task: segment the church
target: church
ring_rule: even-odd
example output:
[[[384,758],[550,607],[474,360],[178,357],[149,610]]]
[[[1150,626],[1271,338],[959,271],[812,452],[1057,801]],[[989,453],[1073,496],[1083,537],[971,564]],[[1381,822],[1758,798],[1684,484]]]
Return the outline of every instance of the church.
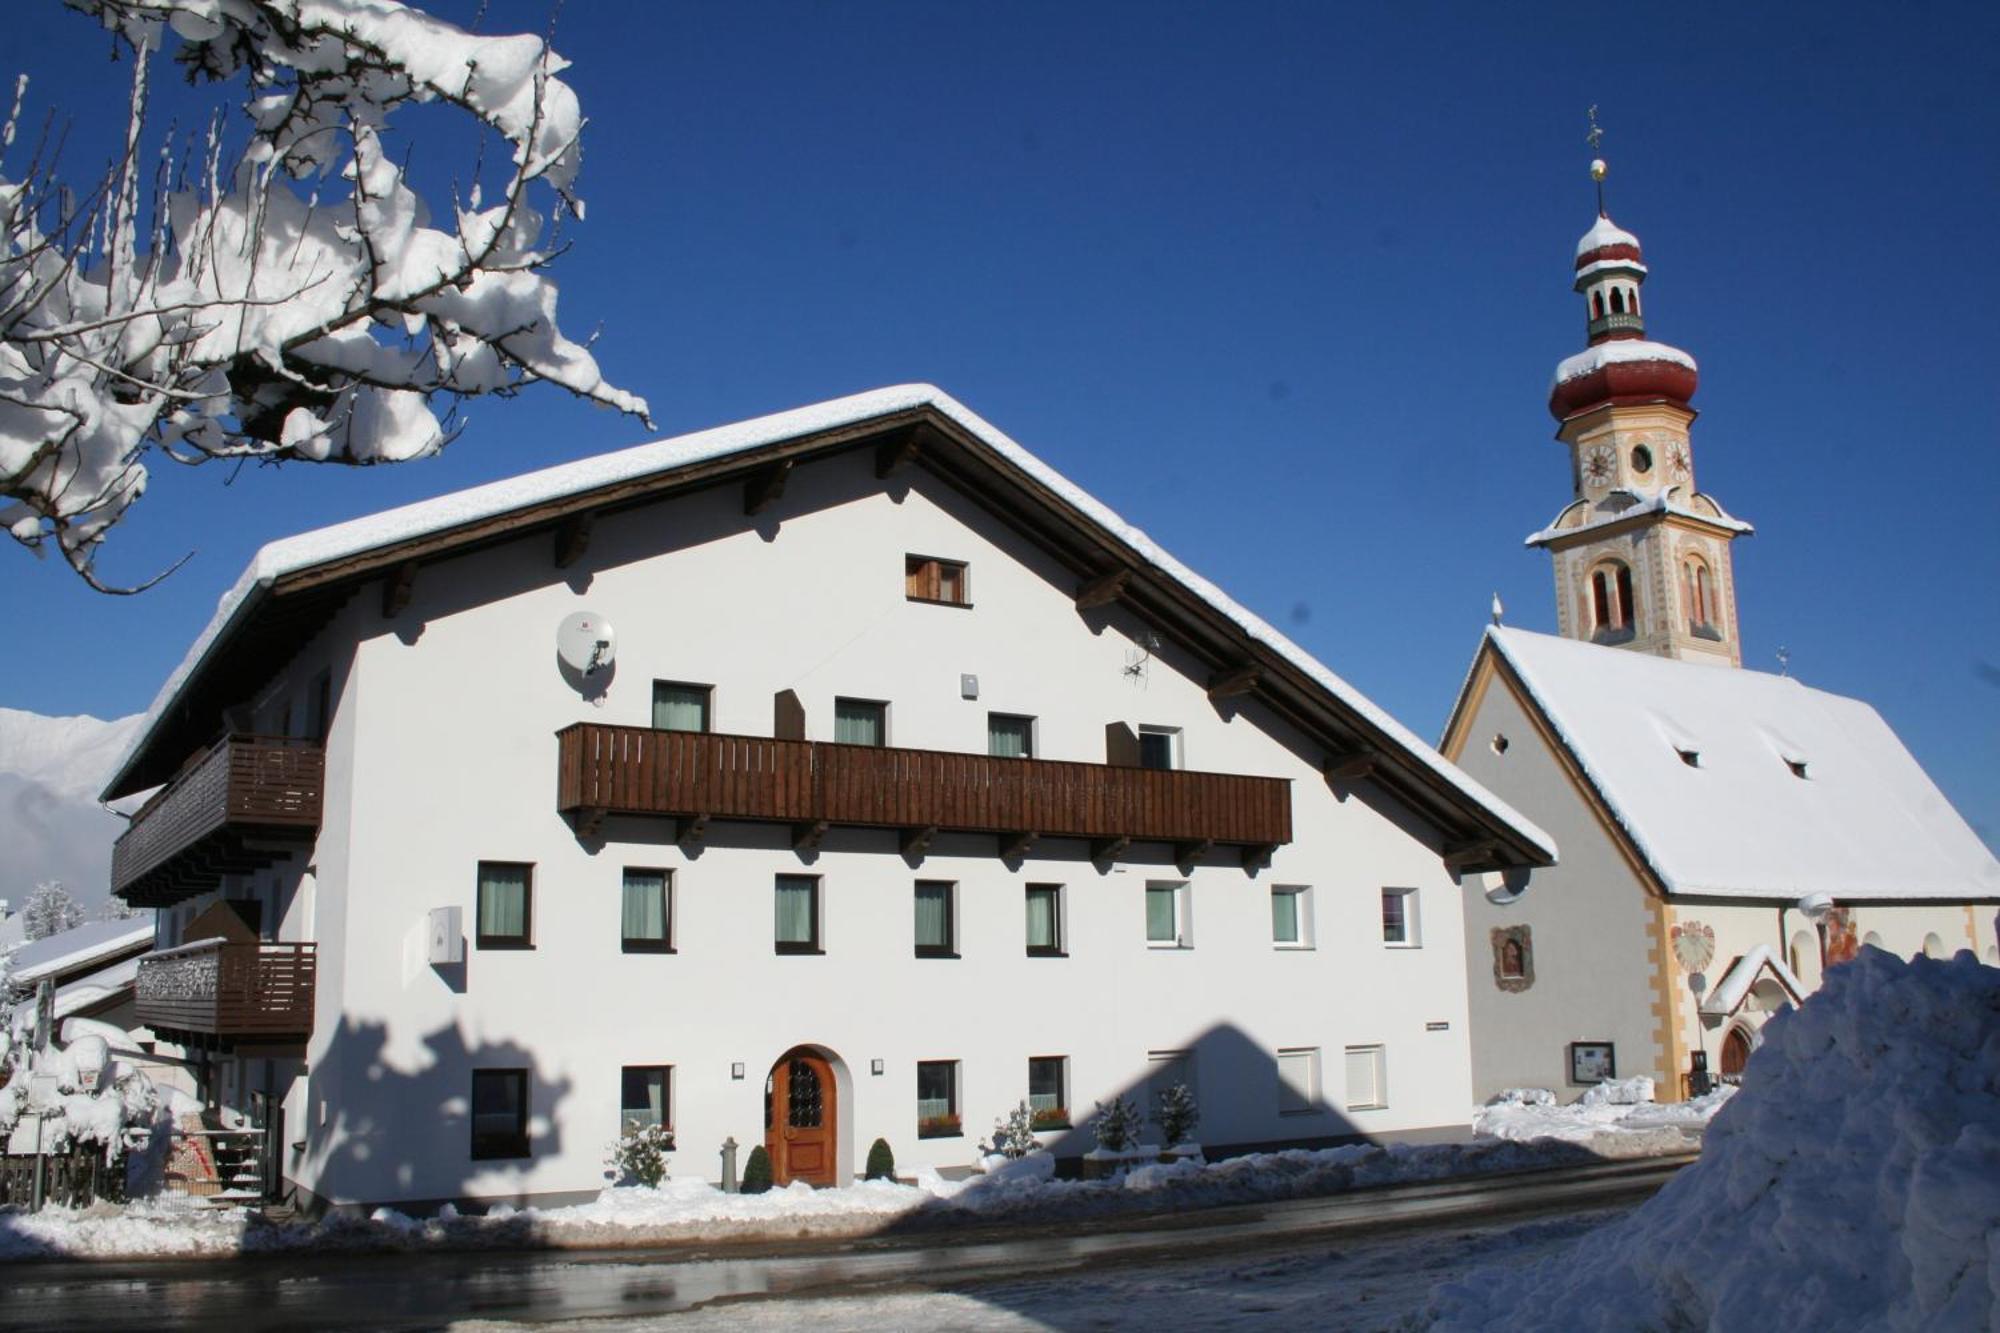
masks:
[[[1497,623],[1486,632],[1446,725],[1442,753],[1550,832],[1562,849],[1557,867],[1493,875],[1464,895],[1474,1093],[1483,1100],[1511,1087],[1551,1088],[1568,1099],[1603,1079],[1650,1075],[1663,1101],[1739,1076],[1767,1018],[1815,990],[1824,972],[1868,944],[1904,955],[1966,951],[2000,963],[1995,937],[2000,865],[1872,707],[1742,665],[1731,546],[1752,529],[1697,486],[1691,431],[1699,367],[1685,351],[1647,338],[1641,289],[1649,274],[1638,239],[1601,210],[1575,248],[1572,286],[1586,304],[1588,346],[1557,365],[1548,402],[1570,465],[1571,497],[1549,524],[1526,539],[1553,559],[1559,633],[1549,636]]]

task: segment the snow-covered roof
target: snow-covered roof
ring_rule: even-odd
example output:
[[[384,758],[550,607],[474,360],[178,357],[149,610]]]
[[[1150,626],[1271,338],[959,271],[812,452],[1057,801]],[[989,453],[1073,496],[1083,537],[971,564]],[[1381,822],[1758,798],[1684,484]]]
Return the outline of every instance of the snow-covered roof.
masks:
[[[888,387],[551,467],[279,540],[263,546],[218,606],[208,625],[160,691],[110,779],[110,791],[135,762],[194,674],[235,623],[279,577],[424,535],[437,533],[560,498],[821,432],[829,432],[916,409],[931,409],[953,422],[975,440],[1231,621],[1249,637],[1282,657],[1458,792],[1554,859],[1556,848],[1548,834],[1465,774],[1303,649],[1161,548],[1144,533],[948,394],[931,384]]]
[[[1636,236],[1613,223],[1608,216],[1600,215],[1591,227],[1577,242],[1575,257],[1579,259],[1586,254],[1598,249],[1616,245],[1628,245],[1639,249],[1640,243]]]
[[[54,1019],[59,1020],[115,997],[119,992],[135,988],[141,957],[136,955],[77,978],[59,987],[54,994]]]
[[[1635,272],[1643,275],[1649,272],[1647,266],[1641,261],[1634,259],[1613,258],[1594,261],[1577,270],[1575,277],[1578,283],[1587,282],[1601,273],[1614,272]]]
[[[1805,987],[1768,945],[1760,943],[1738,958],[1721,979],[1702,999],[1699,1008],[1703,1014],[1723,1016],[1732,1015],[1741,1004],[1762,971],[1768,967],[1795,1004],[1803,1001]]]
[[[1864,702],[1813,689],[1789,677],[1720,665],[1685,662],[1497,625],[1486,632],[1662,885],[1673,894],[1794,901],[1810,891],[1824,891],[1837,901],[2000,899],[2000,865],[1877,713]]]
[[[1633,496],[1637,503],[1572,526],[1562,526],[1562,520],[1583,502],[1573,501],[1564,507],[1553,523],[1525,538],[1524,545],[1534,547],[1559,538],[1573,536],[1649,513],[1658,512],[1719,526],[1740,534],[1754,534],[1754,525],[1729,515],[1710,497],[1702,497],[1717,510],[1712,515],[1674,502],[1673,493],[1683,488],[1673,485],[1649,497],[1642,496],[1626,488],[1614,488]]]
[[[1665,361],[1681,365],[1692,371],[1698,371],[1698,364],[1691,355],[1673,346],[1644,339],[1621,339],[1598,344],[1566,358],[1558,364],[1551,383],[1550,389],[1593,372],[1608,364],[1653,361]]]
[[[142,949],[150,945],[155,935],[154,920],[149,912],[132,918],[91,922],[22,946],[12,957],[9,975],[10,982],[18,986],[36,983],[44,977],[57,975],[128,950]]]

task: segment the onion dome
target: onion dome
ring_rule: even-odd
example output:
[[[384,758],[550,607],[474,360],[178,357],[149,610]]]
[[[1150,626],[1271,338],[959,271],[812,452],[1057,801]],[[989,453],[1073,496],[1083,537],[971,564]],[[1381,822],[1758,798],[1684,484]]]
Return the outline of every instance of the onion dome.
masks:
[[[1639,239],[1633,234],[1617,226],[1608,216],[1600,215],[1594,224],[1577,242],[1575,253],[1575,268],[1580,271],[1599,260],[1624,259],[1637,263],[1643,259]]]
[[[1586,299],[1588,349],[1560,363],[1551,386],[1549,408],[1560,421],[1607,403],[1671,402],[1685,408],[1696,390],[1698,375],[1695,360],[1680,349],[1646,340],[1640,293],[1648,273],[1638,239],[1602,213],[1578,241],[1575,250],[1573,289]]]

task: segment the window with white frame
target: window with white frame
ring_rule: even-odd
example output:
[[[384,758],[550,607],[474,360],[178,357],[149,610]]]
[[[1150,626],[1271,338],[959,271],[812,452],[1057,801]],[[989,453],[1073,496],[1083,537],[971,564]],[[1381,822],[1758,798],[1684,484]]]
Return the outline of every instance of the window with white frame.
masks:
[[[1280,1049],[1277,1053],[1278,1099],[1280,1114],[1290,1115],[1311,1113],[1319,1109],[1320,1091],[1320,1051],[1315,1047]]]
[[[1163,949],[1189,948],[1192,944],[1190,913],[1189,886],[1184,882],[1149,882],[1145,889],[1146,935],[1148,947]]]
[[[671,1069],[667,1066],[626,1066],[621,1069],[620,1133],[626,1137],[654,1127],[672,1130],[670,1091]]]
[[[475,944],[478,949],[532,949],[532,867],[525,863],[491,862],[478,862]]]
[[[956,884],[948,881],[920,880],[915,883],[914,899],[915,921],[915,953],[917,957],[940,958],[958,957],[957,942]]]
[[[624,952],[672,952],[672,930],[673,924],[670,871],[662,869],[629,867],[624,870],[621,894],[621,946]]]
[[[1346,1082],[1346,1107],[1350,1110],[1384,1109],[1387,1104],[1385,1047],[1378,1044],[1345,1047]]]
[[[1412,888],[1385,887],[1381,892],[1382,939],[1386,945],[1415,948],[1420,945],[1417,892]]]
[[[1182,767],[1182,729],[1175,727],[1141,724],[1138,728],[1139,754],[1140,766],[1147,769],[1170,770]]]
[[[1311,890],[1307,886],[1277,885],[1271,889],[1272,937],[1274,945],[1279,948],[1308,949],[1314,947]]]
[[[1026,952],[1031,957],[1060,957],[1065,955],[1065,940],[1063,916],[1062,886],[1053,884],[1031,884],[1026,887]]]
[[[821,941],[820,880],[816,875],[781,874],[776,877],[775,894],[775,948],[779,954],[816,954],[822,952]]]

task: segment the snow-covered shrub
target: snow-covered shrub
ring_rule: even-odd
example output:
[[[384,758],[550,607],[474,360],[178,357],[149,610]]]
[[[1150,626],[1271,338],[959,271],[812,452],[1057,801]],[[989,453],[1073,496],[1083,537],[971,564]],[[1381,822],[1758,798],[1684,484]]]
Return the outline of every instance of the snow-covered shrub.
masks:
[[[747,1194],[759,1194],[769,1191],[774,1183],[769,1154],[763,1145],[759,1144],[753,1148],[746,1161],[740,1188],[741,1192]]]
[[[1006,1116],[996,1121],[993,1142],[994,1150],[1009,1159],[1018,1159],[1035,1150],[1039,1146],[1034,1134],[1034,1113],[1029,1103],[1024,1099]]]
[[[648,1125],[621,1136],[608,1149],[606,1163],[647,1188],[657,1187],[667,1174],[669,1153],[674,1149],[673,1133],[662,1125]]]
[[[1123,1152],[1134,1144],[1141,1130],[1142,1120],[1140,1111],[1132,1102],[1121,1096],[1115,1096],[1108,1106],[1100,1102],[1094,1104],[1092,1127],[1097,1149],[1107,1152]]]
[[[1165,1144],[1170,1147],[1189,1141],[1200,1120],[1199,1110],[1192,1092],[1185,1082],[1177,1082],[1161,1093],[1158,1118]]]
[[[867,1179],[875,1179],[894,1180],[896,1173],[895,1163],[892,1150],[885,1139],[879,1137],[871,1144],[866,1161],[865,1174]]]
[[[26,941],[38,941],[85,924],[86,913],[61,881],[47,881],[38,884],[30,894],[23,909],[23,931]]]

